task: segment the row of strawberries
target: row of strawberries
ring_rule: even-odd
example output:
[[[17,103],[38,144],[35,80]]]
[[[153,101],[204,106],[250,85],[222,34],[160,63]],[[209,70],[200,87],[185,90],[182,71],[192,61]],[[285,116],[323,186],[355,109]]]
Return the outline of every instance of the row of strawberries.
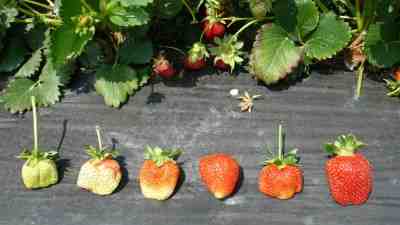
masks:
[[[365,144],[352,135],[341,135],[335,142],[325,144],[325,150],[333,157],[327,161],[325,170],[331,194],[335,201],[344,206],[353,204],[357,205],[365,203],[368,199],[372,189],[373,182],[371,165],[365,157],[356,151]],[[176,160],[183,151],[176,149],[162,149],[158,147],[151,147],[147,146],[144,155],[145,160],[139,172],[139,180],[141,191],[146,198],[161,200],[166,200],[174,193],[181,174],[181,170]],[[283,138],[282,125],[278,127],[278,155],[272,154],[259,174],[258,181],[259,190],[266,195],[280,199],[290,199],[297,193],[301,192],[303,188],[303,173],[298,164],[297,149],[292,150],[286,154],[283,153]],[[113,193],[120,183],[122,175],[120,164],[115,159],[117,152],[103,147],[99,127],[96,127],[99,147],[87,146],[87,153],[92,157],[81,167],[76,184],[82,188],[100,195],[107,195]],[[209,191],[218,199],[223,199],[231,196],[237,187],[240,177],[240,167],[237,161],[230,155],[226,153],[215,153],[200,157],[199,163],[199,171],[201,179]],[[36,104],[34,96],[32,98],[34,133],[34,147],[32,151],[25,150],[19,157],[27,160],[22,169],[22,179],[25,186],[29,189],[43,188],[58,183],[57,167],[54,158],[56,153],[40,151],[38,146]]]

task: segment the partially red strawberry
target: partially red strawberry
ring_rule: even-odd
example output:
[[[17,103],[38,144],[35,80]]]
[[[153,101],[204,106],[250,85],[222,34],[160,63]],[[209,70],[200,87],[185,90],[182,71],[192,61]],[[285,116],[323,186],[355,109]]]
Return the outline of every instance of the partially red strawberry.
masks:
[[[209,54],[206,47],[203,43],[199,42],[196,42],[188,52],[188,54],[186,58],[185,57],[184,65],[186,69],[191,70],[198,70],[204,68],[206,65],[206,60],[209,56]]]
[[[214,41],[216,45],[209,50],[214,57],[214,66],[219,69],[224,70],[229,70],[232,72],[235,68],[236,64],[239,64],[243,62],[243,58],[242,57],[243,53],[241,50],[243,47],[243,42],[237,40],[237,37],[232,35],[227,35],[222,39],[217,37]]]
[[[224,24],[220,22],[208,19],[203,22],[203,30],[205,39],[211,41],[215,39],[213,38],[219,37],[223,37],[225,33],[226,29]]]
[[[222,199],[227,197],[231,195],[234,191],[237,184],[239,180],[240,174],[240,169],[239,165],[236,160],[229,155],[224,153],[215,153],[217,154],[212,154],[201,157],[199,165],[200,176],[202,181],[206,186],[211,193],[218,199]]]
[[[164,56],[160,55],[158,58],[154,59],[153,68],[153,72],[163,78],[164,78],[168,79],[173,77],[176,73],[176,72],[173,66]]]
[[[331,195],[336,202],[343,206],[352,205],[360,205],[365,203],[368,199],[373,188],[373,172],[372,167],[368,160],[361,154],[355,152],[365,145],[354,136],[354,135],[351,134],[347,135],[342,135],[333,143],[328,143],[324,146],[327,153],[333,157],[327,161],[325,169]]]
[[[160,200],[165,200],[169,198],[174,192],[178,181],[180,176],[180,169],[178,165],[175,160],[182,152],[179,150],[164,150],[158,147],[152,148],[147,145],[144,157],[145,160],[140,170],[139,175],[139,179],[141,190],[143,194],[146,198]]]
[[[287,154],[285,156],[282,149],[283,143],[282,128],[279,124],[279,152],[278,156],[273,158],[266,161],[266,166],[264,166],[259,175],[259,190],[266,195],[272,197],[280,199],[289,199],[293,197],[297,193],[302,192],[303,182],[303,174],[301,169],[297,166],[298,160],[297,154],[297,149],[294,149]]]
[[[84,163],[81,168],[78,176],[77,183],[78,186],[91,192],[100,195],[108,195],[114,192],[114,191],[118,186],[121,180],[122,174],[120,166],[118,162],[114,159],[118,154],[116,150],[109,150],[105,149],[102,145],[100,132],[100,128],[96,126],[96,130],[99,143],[99,147],[97,148],[89,145],[86,150],[87,154],[92,158]]]

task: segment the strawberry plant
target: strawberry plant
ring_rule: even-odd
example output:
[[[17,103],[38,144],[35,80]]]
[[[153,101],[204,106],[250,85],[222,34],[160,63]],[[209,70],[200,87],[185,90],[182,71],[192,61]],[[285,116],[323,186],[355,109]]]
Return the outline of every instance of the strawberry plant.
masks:
[[[268,84],[272,84],[287,76],[291,72],[301,63],[309,65],[315,60],[322,60],[332,57],[346,46],[351,37],[351,30],[348,24],[331,12],[320,13],[316,4],[313,0],[283,0],[275,3],[272,10],[276,18],[275,22],[266,24],[260,28],[251,51],[250,62],[250,71],[260,80]]]

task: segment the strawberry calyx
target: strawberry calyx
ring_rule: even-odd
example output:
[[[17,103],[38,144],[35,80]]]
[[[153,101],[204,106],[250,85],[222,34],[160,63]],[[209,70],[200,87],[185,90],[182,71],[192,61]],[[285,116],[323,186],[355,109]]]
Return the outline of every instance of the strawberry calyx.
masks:
[[[284,153],[283,148],[283,137],[284,135],[282,129],[282,124],[279,124],[278,127],[278,155],[274,155],[269,149],[267,149],[267,153],[273,157],[268,158],[264,163],[264,165],[269,165],[273,164],[277,166],[279,168],[277,169],[282,169],[289,165],[293,166],[297,166],[299,162],[300,158],[297,156],[298,149],[295,148],[291,150],[286,154]]]
[[[117,157],[119,154],[118,150],[114,149],[109,150],[109,149],[103,147],[102,142],[100,127],[98,126],[96,126],[96,132],[98,140],[98,148],[95,147],[91,145],[86,145],[86,152],[92,159],[99,160],[111,159]]]
[[[210,50],[211,54],[215,56],[214,60],[214,64],[221,60],[221,61],[230,66],[231,73],[234,69],[236,64],[239,63],[239,64],[243,62],[244,61],[242,57],[243,53],[242,49],[244,44],[242,41],[238,41],[236,36],[232,35],[225,35],[222,39],[218,37],[214,38],[216,46],[212,47]]]
[[[200,60],[205,59],[209,57],[209,54],[207,49],[205,45],[201,42],[197,42],[195,43],[194,43],[188,52],[188,60],[192,63],[194,63]]]
[[[165,162],[170,161],[174,161],[182,154],[182,150],[178,149],[163,149],[157,146],[155,147],[146,146],[144,155],[144,159],[147,160],[151,160],[155,162],[155,163],[158,167],[162,166]]]
[[[362,147],[366,146],[366,144],[357,139],[353,134],[349,134],[345,135],[340,135],[335,142],[331,143],[326,143],[324,146],[325,151],[331,156],[353,156],[355,153],[357,151]]]

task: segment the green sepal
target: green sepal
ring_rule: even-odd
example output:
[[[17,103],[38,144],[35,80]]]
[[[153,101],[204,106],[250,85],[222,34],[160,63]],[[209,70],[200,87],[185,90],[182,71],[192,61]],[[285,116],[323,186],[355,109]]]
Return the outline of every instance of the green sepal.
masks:
[[[209,57],[209,54],[207,49],[205,45],[201,42],[197,42],[195,43],[194,43],[188,52],[188,56],[191,62],[197,62],[198,60],[205,59]]]
[[[111,149],[111,150],[105,148],[101,149],[95,147],[90,145],[86,145],[85,148],[86,148],[86,152],[92,159],[103,160],[110,157],[114,158],[118,156],[119,155],[119,151],[115,149]]]
[[[264,165],[273,164],[275,164],[279,168],[283,168],[288,165],[290,165],[295,166],[299,164],[300,159],[297,155],[298,150],[299,149],[295,148],[291,150],[286,154],[283,154],[283,156],[281,160],[278,155],[273,155],[272,156],[271,151],[268,151],[272,157],[264,161]]]
[[[335,142],[331,143],[328,143],[324,144],[324,146],[325,152],[332,156],[338,155],[339,156],[350,156],[352,155],[358,150],[362,147],[366,146],[366,144],[357,139],[353,134],[349,134],[347,135],[340,135]]]
[[[27,161],[29,166],[34,166],[40,161],[49,159],[50,160],[57,160],[58,156],[58,152],[56,151],[43,151],[37,150],[36,152],[32,150],[25,149],[16,157]]]
[[[240,50],[243,48],[244,44],[242,41],[238,41],[236,36],[232,35],[225,35],[222,39],[218,37],[215,38],[214,41],[216,45],[210,49],[211,54],[215,56],[214,61],[215,64],[218,60],[221,60],[226,64],[230,66],[231,73],[235,68],[235,65],[238,64],[240,65],[244,60],[241,56],[245,53],[244,52]]]
[[[400,81],[396,81],[385,79],[384,80],[386,83],[386,87],[388,88],[389,92],[388,91],[387,96],[394,97],[399,97],[400,95]]]
[[[162,166],[166,161],[175,161],[183,152],[182,150],[178,149],[163,149],[157,146],[153,148],[149,146],[146,146],[144,155],[144,159],[147,160],[151,160],[155,162],[158,167]]]

